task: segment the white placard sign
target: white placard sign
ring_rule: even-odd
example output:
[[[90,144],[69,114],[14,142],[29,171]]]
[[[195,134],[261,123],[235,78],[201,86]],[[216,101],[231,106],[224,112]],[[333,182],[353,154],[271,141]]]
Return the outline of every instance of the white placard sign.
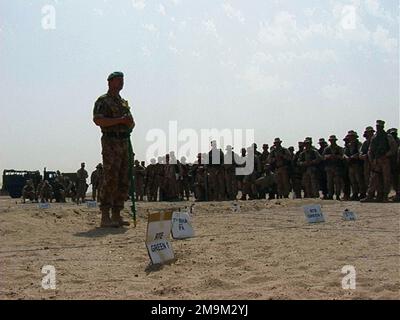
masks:
[[[146,246],[151,260],[153,264],[161,264],[174,259],[174,254],[170,243],[167,238],[171,232],[172,224],[172,211],[167,211],[165,212],[153,213],[149,214],[148,219],[147,231],[146,238]]]
[[[347,209],[343,212],[343,219],[347,221],[354,221],[356,220],[356,216],[354,212],[352,212]]]
[[[90,208],[96,208],[97,206],[97,202],[95,201],[86,201],[87,207]]]
[[[49,209],[50,207],[50,203],[39,203],[38,205],[39,209]]]
[[[316,223],[325,222],[325,220],[320,205],[309,205],[303,207],[306,218],[309,224],[310,223]]]
[[[232,212],[235,213],[240,212],[240,204],[236,202],[235,202],[233,203],[232,204]]]
[[[150,257],[153,264],[161,264],[169,261],[173,259],[174,259],[174,254],[171,245],[167,239],[161,239],[146,243],[147,249]]]
[[[172,211],[166,211],[168,212],[151,213],[148,217],[148,222],[146,240],[149,243],[156,240],[169,238],[168,237],[171,232],[172,222]]]
[[[172,237],[175,239],[184,239],[194,237],[194,231],[191,222],[191,218],[188,212],[174,212],[172,218]]]

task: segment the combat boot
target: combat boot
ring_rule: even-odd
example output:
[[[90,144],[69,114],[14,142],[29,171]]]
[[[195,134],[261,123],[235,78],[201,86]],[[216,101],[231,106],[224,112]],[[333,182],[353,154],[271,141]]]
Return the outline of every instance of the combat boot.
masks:
[[[350,201],[359,201],[360,199],[357,194],[353,194],[350,199]]]
[[[113,209],[112,212],[111,221],[119,226],[128,226],[131,224],[127,221],[124,221],[120,214],[120,210],[117,210]]]
[[[109,211],[107,210],[106,212],[105,210],[101,212],[102,216],[101,217],[101,222],[100,227],[103,228],[112,228],[119,227],[119,225],[118,223],[114,223],[110,218]]]
[[[391,200],[394,202],[400,202],[400,194],[396,194],[396,196]]]
[[[366,197],[360,200],[361,203],[369,203],[376,202],[373,197],[369,196]]]

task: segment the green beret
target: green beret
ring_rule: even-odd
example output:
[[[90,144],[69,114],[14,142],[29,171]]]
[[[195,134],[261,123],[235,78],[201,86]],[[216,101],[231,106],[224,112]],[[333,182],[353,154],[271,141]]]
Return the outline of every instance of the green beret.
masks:
[[[382,126],[382,128],[385,124],[386,123],[382,120],[377,120],[376,123],[377,126]]]
[[[109,81],[114,78],[117,77],[124,77],[124,74],[121,72],[114,72],[110,74],[107,79]]]

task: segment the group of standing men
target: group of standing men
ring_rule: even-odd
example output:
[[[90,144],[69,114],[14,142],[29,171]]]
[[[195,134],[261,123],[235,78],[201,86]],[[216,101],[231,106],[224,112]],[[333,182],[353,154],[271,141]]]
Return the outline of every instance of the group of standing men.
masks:
[[[183,156],[179,162],[172,151],[164,157],[159,157],[157,162],[153,158],[148,167],[136,160],[134,167],[136,200],[143,200],[146,195],[148,201],[171,201],[188,200],[192,192],[197,201],[211,201],[236,200],[241,190],[241,200],[283,198],[288,198],[291,193],[294,198],[322,198],[326,200],[347,200],[367,202],[373,201],[382,202],[387,201],[392,187],[396,194],[392,199],[399,202],[400,196],[399,184],[400,164],[400,141],[397,135],[397,129],[384,130],[384,121],[378,119],[375,130],[371,127],[366,128],[363,135],[365,139],[362,143],[357,133],[351,129],[344,138],[343,147],[338,144],[338,137],[331,135],[326,143],[324,138],[319,139],[319,148],[314,147],[312,138],[308,137],[299,143],[297,153],[293,147],[284,148],[280,138],[276,138],[272,147],[264,143],[262,152],[257,151],[257,145],[253,144],[250,148],[243,148],[240,155],[235,154],[231,146],[227,146],[225,155],[217,146],[215,140],[211,144],[211,151],[207,154],[199,154],[195,164],[188,164]],[[253,170],[244,174],[237,171],[238,167],[243,169],[250,160],[253,164]]]
[[[311,137],[299,143],[297,153],[293,147],[284,148],[280,139],[276,138],[270,151],[267,144],[263,145],[263,152],[258,152],[255,143],[249,149],[242,149],[240,155],[235,154],[231,146],[227,146],[225,155],[214,140],[211,144],[211,151],[207,154],[199,154],[194,164],[187,164],[185,157],[178,161],[173,152],[157,159],[152,159],[147,167],[138,161],[131,162],[134,156],[130,142],[130,136],[135,124],[128,102],[119,95],[124,85],[124,73],[114,72],[108,76],[108,91],[96,100],[93,111],[93,122],[101,128],[102,136],[101,140],[103,164],[102,189],[100,195],[101,227],[119,227],[130,224],[123,220],[120,214],[129,192],[132,196],[134,187],[136,200],[143,200],[146,195],[148,201],[167,201],[188,200],[192,192],[197,201],[209,201],[236,200],[241,190],[241,200],[254,199],[288,198],[291,191],[295,198],[319,198],[321,190],[323,199],[375,201],[387,201],[392,185],[397,193],[393,200],[399,200],[399,151],[400,145],[396,130],[384,131],[384,121],[379,120],[376,124],[376,133],[372,127],[367,127],[364,134],[365,140],[362,144],[356,132],[350,130],[344,139],[344,148],[338,145],[336,135],[329,136],[329,145],[321,138],[319,150],[313,146]],[[130,184],[130,175],[133,164],[134,185]],[[250,166],[253,170],[245,170]],[[241,175],[237,173],[242,169]]]
[[[81,168],[76,173],[76,178],[73,182],[69,176],[62,174],[58,171],[55,177],[51,180],[45,179],[42,180],[35,186],[32,180],[28,180],[22,190],[22,197],[24,204],[27,199],[31,201],[50,202],[54,200],[57,202],[66,202],[66,198],[71,198],[72,201],[78,204],[85,202],[88,188],[87,180],[88,178],[88,173],[85,169],[85,163],[81,163]],[[90,179],[90,183],[92,186],[92,196],[93,200],[99,200],[99,195],[102,185],[102,164],[98,164],[95,171],[92,172]]]

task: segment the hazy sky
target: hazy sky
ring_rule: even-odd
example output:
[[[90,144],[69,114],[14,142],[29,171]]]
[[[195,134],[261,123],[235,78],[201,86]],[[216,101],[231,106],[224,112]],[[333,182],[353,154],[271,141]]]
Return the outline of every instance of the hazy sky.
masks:
[[[77,0],[54,1],[0,0],[0,168],[61,170],[65,172],[76,171],[81,161],[85,161],[90,172],[101,159],[100,130],[92,122],[93,101],[107,90],[106,76],[117,69],[125,73],[125,88],[120,94],[130,102],[137,125],[132,139],[137,157],[143,159],[150,142],[146,141],[146,134],[155,127],[167,131],[169,120],[178,121],[178,129],[255,129],[255,141],[261,146],[264,142],[271,143],[278,135],[287,147],[309,135],[316,139],[335,133],[342,139],[348,130],[353,129],[360,133],[368,125],[374,125],[376,119],[385,119],[388,127],[399,127],[399,2],[394,0],[338,1],[302,0],[281,1],[166,0],[162,1],[126,0],[113,1]],[[55,14],[55,26],[52,22],[52,7]]]

